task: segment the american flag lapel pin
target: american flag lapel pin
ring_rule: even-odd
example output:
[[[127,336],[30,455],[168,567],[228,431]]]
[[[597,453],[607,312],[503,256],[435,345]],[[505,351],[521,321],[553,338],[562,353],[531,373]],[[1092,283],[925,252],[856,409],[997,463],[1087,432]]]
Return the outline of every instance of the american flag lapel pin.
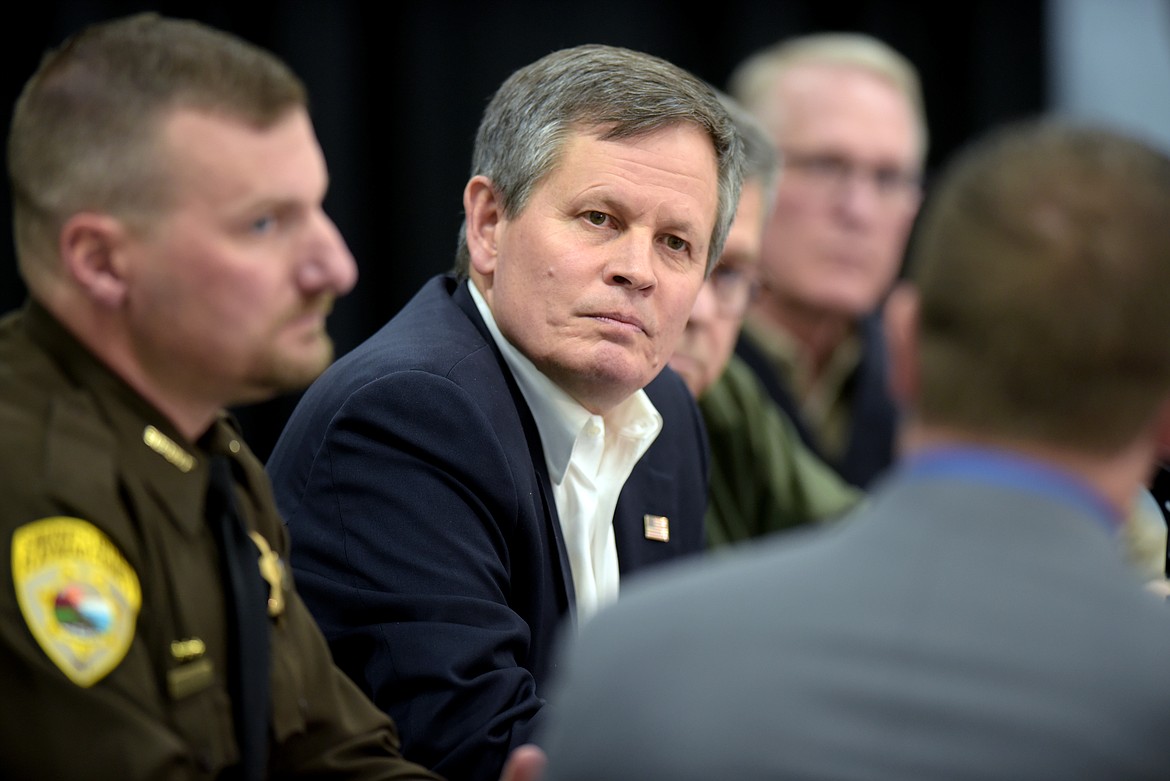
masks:
[[[667,517],[658,515],[644,514],[644,535],[646,539],[664,542],[668,542],[670,534],[669,527],[669,521]]]

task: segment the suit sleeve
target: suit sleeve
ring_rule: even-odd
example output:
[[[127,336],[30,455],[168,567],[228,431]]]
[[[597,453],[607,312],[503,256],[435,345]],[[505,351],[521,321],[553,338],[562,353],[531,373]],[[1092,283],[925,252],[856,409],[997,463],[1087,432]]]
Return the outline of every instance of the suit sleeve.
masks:
[[[366,385],[343,401],[329,420],[299,497],[278,494],[292,537],[292,559],[299,589],[329,639],[336,662],[396,721],[406,756],[450,778],[496,779],[510,749],[528,740],[542,704],[533,677],[523,665],[533,645],[528,625],[512,605],[522,569],[543,565],[537,536],[518,524],[522,502],[533,498],[517,494],[517,454],[502,445],[487,414],[464,389],[449,380],[422,372],[399,372]]]

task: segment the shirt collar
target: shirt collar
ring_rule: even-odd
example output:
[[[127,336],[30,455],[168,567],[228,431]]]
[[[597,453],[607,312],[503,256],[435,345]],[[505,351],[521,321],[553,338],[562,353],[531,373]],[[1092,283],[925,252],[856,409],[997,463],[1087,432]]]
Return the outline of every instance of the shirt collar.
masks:
[[[825,399],[822,405],[827,406],[843,394],[847,382],[861,362],[863,347],[859,329],[851,329],[834,349],[818,377],[814,379],[812,358],[796,339],[785,329],[759,322],[752,318],[746,318],[742,328],[767,359],[770,364],[795,391],[798,398],[805,399],[814,392]]]
[[[1058,500],[1074,506],[1098,519],[1106,529],[1112,532],[1118,530],[1124,520],[1118,510],[1095,488],[1080,477],[1044,461],[1016,453],[974,446],[938,446],[924,449],[905,458],[899,471],[908,478],[958,478],[1026,491]]]
[[[228,424],[225,411],[200,443],[189,442],[172,423],[90,351],[50,312],[37,302],[29,301],[25,323],[29,337],[51,356],[60,370],[78,387],[85,388],[87,397],[112,434],[118,465],[155,491],[176,523],[189,534],[197,534],[203,520],[199,512],[188,509],[201,507],[207,483],[206,467],[208,454],[203,442],[214,444],[214,450],[235,454],[242,448],[237,436]],[[57,419],[61,421],[73,420],[67,416],[92,413],[76,413],[74,405],[64,405]]]
[[[491,335],[513,375],[532,413],[540,434],[552,482],[557,485],[563,480],[577,437],[591,419],[598,417],[585,408],[547,377],[501,333],[490,309],[477,288],[469,279],[466,283],[473,300]],[[615,426],[621,435],[639,438],[656,436],[662,425],[662,418],[644,390],[640,389],[601,418],[610,426]]]

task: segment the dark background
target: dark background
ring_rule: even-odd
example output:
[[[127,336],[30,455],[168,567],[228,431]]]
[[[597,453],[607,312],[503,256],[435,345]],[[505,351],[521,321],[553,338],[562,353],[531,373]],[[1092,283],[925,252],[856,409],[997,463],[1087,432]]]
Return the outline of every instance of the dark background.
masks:
[[[662,56],[722,88],[735,65],[750,52],[786,36],[824,30],[860,31],[875,35],[902,52],[920,69],[932,142],[927,163],[928,177],[963,142],[994,124],[1040,111],[1047,105],[1045,4],[1039,0],[926,3],[892,0],[728,0],[705,7],[663,0],[522,0],[515,2],[296,0],[256,2],[136,2],[49,0],[21,6],[20,21],[0,25],[0,50],[7,59],[2,82],[5,133],[13,101],[45,49],[88,22],[145,9],[205,21],[264,46],[284,58],[308,84],[314,122],[330,168],[332,184],[326,205],[356,256],[361,275],[356,290],[338,304],[329,324],[340,354],[352,348],[396,312],[428,277],[451,267],[461,214],[461,198],[479,114],[496,87],[514,70],[555,49],[590,42],[620,45]],[[265,459],[296,398],[292,396],[237,411],[253,449]],[[6,182],[0,200],[4,238],[0,245],[0,313],[20,305],[26,293],[16,273],[11,241],[9,196]]]

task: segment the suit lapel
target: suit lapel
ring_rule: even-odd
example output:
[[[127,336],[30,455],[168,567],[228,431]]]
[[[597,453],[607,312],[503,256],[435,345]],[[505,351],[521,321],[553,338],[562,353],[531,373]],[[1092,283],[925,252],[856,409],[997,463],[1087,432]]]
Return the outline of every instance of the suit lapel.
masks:
[[[560,576],[571,624],[575,624],[575,592],[566,548],[553,494],[539,431],[528,405],[467,288],[467,284],[460,280],[452,294],[452,299],[478,330],[491,350],[515,404],[529,449],[546,521],[548,534],[553,543],[552,559],[558,563]]]
[[[624,487],[618,501],[613,521],[620,573],[632,572],[650,563],[673,558],[677,555],[677,542],[673,545],[668,541],[656,538],[647,531],[647,518],[660,517],[667,519],[668,528],[671,519],[677,519],[676,488],[673,475],[643,465],[642,469],[636,469]]]

